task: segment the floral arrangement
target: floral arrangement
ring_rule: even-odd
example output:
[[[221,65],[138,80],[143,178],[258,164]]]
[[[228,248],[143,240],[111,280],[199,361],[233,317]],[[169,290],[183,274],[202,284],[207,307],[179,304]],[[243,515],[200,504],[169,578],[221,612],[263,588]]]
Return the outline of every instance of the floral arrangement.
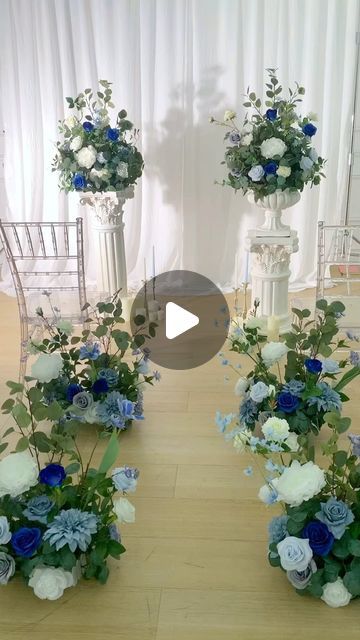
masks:
[[[5,438],[19,435],[13,452],[0,458],[0,585],[6,585],[16,574],[21,575],[37,597],[52,600],[60,598],[66,589],[75,585],[81,576],[87,579],[94,578],[104,584],[110,572],[106,562],[110,556],[117,559],[126,550],[121,543],[117,522],[134,522],[134,508],[126,497],[116,497],[116,493],[126,494],[136,489],[138,470],[121,466],[110,471],[118,456],[119,448],[116,432],[99,434],[91,455],[86,460],[81,456],[76,440],[76,422],[67,423],[62,420],[65,413],[57,401],[45,402],[41,389],[35,386],[29,387],[10,381],[11,396],[2,405],[3,413],[11,415],[15,425],[6,430],[1,440],[0,451],[4,452],[10,444]],[[107,446],[98,468],[91,466],[96,446],[103,438],[108,438]],[[53,425],[48,429],[49,421]]]
[[[57,153],[53,161],[53,171],[60,171],[59,186],[61,190],[88,192],[120,192],[134,184],[142,174],[144,164],[142,156],[135,145],[138,132],[127,118],[127,112],[123,109],[118,112],[115,122],[112,126],[109,110],[113,108],[111,83],[105,80],[99,80],[102,90],[97,91],[95,97],[91,88],[87,88],[75,98],[67,97],[68,108],[76,112],[59,123],[59,131],[63,139],[57,142]]]
[[[265,110],[259,97],[252,91],[247,90],[244,106],[252,109],[251,114],[247,113],[243,125],[237,124],[237,116],[234,111],[226,110],[222,123],[211,116],[210,121],[226,128],[225,140],[227,144],[224,163],[229,171],[227,179],[221,184],[230,186],[236,190],[241,190],[245,195],[248,191],[253,192],[256,201],[278,190],[302,191],[306,183],[317,186],[324,175],[322,171],[325,162],[318,154],[312,143],[312,139],[318,129],[313,123],[316,119],[316,114],[310,113],[305,116],[298,115],[296,109],[306,90],[296,82],[295,89],[289,89],[287,98],[283,96],[283,90],[276,75],[276,69],[268,69],[269,80],[266,86]]]
[[[216,419],[219,428],[232,443],[238,452],[248,452],[266,481],[257,494],[264,504],[281,507],[281,513],[273,518],[269,524],[268,560],[271,566],[281,568],[298,594],[320,598],[331,607],[345,606],[354,598],[360,596],[360,512],[359,505],[360,473],[360,435],[349,434],[347,444],[344,435],[351,425],[350,419],[341,415],[342,401],[349,400],[340,390],[360,373],[359,354],[353,351],[349,356],[353,367],[344,371],[348,364],[347,358],[338,363],[330,357],[334,351],[333,337],[337,334],[336,316],[344,311],[342,303],[320,300],[317,304],[319,315],[317,321],[306,320],[310,315],[309,310],[292,309],[299,321],[293,325],[293,333],[286,335],[283,343],[267,343],[263,336],[259,336],[254,315],[242,328],[236,326],[230,339],[233,351],[245,354],[254,360],[254,370],[245,378],[239,378],[234,390],[242,399],[235,428],[226,433],[234,419],[234,415],[223,416],[218,412]],[[327,425],[331,435],[316,448],[309,441],[315,440],[322,425]],[[287,356],[283,383],[278,362]],[[246,476],[252,475],[254,468],[251,464],[243,470]],[[343,339],[335,342],[335,348],[347,347]],[[243,407],[247,402],[254,410],[250,412]],[[275,364],[278,370],[276,375],[271,369]],[[322,459],[317,465],[317,455]],[[230,364],[224,358],[222,364]]]
[[[132,336],[118,327],[123,323],[121,301],[116,294],[111,302],[98,302],[94,308],[87,304],[82,310],[88,314],[89,329],[84,330],[81,336],[72,335],[73,328],[70,322],[62,319],[59,309],[53,307],[49,296],[50,304],[53,311],[53,317],[50,321],[45,317],[42,308],[37,308],[37,315],[48,335],[44,340],[30,340],[30,352],[39,354],[31,369],[31,379],[36,380],[36,388],[40,390],[48,404],[56,401],[63,411],[62,420],[100,425],[104,429],[124,430],[134,421],[143,420],[143,389],[154,380],[160,380],[160,374],[156,371],[150,374],[149,352],[142,353],[139,347],[144,344],[145,335],[139,332]],[[134,359],[129,363],[124,359],[130,349]],[[156,324],[149,324],[149,335],[154,335]]]
[[[337,319],[346,309],[339,300],[328,304],[326,300],[319,300],[316,305],[317,315],[315,320],[308,319],[311,314],[309,309],[292,309],[297,321],[292,324],[292,332],[285,334],[282,341],[274,342],[267,342],[267,338],[261,334],[262,319],[252,314],[242,326],[238,323],[233,324],[230,334],[230,351],[244,355],[252,361],[253,367],[246,377],[239,376],[235,388],[236,395],[241,398],[238,415],[230,414],[224,417],[218,411],[217,422],[220,429],[224,431],[236,420],[236,425],[231,433],[235,438],[239,432],[242,438],[244,428],[249,433],[251,445],[254,451],[267,447],[268,441],[252,432],[261,427],[264,435],[264,424],[270,425],[273,419],[289,427],[292,434],[287,446],[296,447],[309,443],[309,456],[313,450],[308,437],[309,433],[318,434],[325,421],[325,415],[330,411],[341,411],[343,402],[349,400],[343,390],[349,382],[360,374],[357,355],[353,353],[338,362],[331,357],[337,349],[346,347],[345,339],[335,339],[338,333]],[[279,366],[283,360],[285,364],[283,375]],[[231,364],[226,358],[223,364]]]

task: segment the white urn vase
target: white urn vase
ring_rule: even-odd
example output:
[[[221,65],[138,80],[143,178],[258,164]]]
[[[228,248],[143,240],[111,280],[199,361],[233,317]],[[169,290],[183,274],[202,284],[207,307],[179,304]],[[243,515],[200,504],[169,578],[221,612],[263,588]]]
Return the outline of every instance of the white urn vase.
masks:
[[[297,191],[291,191],[288,189],[282,190],[278,189],[274,193],[264,197],[256,201],[252,192],[248,194],[248,201],[253,204],[264,210],[265,218],[263,225],[256,227],[256,237],[263,237],[290,236],[291,232],[290,227],[282,223],[281,219],[282,211],[296,204],[300,199],[300,193]]]
[[[96,236],[97,284],[98,293],[113,296],[120,289],[122,297],[127,295],[127,280],[126,259],[124,239],[124,233],[123,210],[126,200],[134,197],[134,187],[130,186],[119,192],[110,192],[86,193],[80,199],[80,204],[86,205],[91,209],[93,230]]]

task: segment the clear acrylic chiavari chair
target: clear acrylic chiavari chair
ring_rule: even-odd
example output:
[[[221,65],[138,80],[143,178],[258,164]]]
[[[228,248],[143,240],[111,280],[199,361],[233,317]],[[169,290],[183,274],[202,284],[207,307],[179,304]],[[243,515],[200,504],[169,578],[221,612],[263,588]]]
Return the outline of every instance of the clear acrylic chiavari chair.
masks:
[[[318,253],[316,299],[325,298],[329,301],[336,300],[341,300],[346,307],[345,316],[338,322],[343,329],[356,330],[360,329],[360,225],[327,225],[323,222],[318,223]]]
[[[44,294],[48,297],[55,295],[57,300],[66,301],[65,297],[73,296],[73,307],[70,312],[61,313],[61,318],[70,320],[75,324],[85,324],[87,312],[82,310],[87,301],[84,266],[83,219],[78,217],[75,222],[4,222],[0,220],[0,235],[16,292],[19,312],[21,337],[20,352],[20,365],[19,380],[22,381],[26,372],[29,339],[40,325],[41,321],[35,310],[31,309],[30,299],[39,298],[39,294]]]

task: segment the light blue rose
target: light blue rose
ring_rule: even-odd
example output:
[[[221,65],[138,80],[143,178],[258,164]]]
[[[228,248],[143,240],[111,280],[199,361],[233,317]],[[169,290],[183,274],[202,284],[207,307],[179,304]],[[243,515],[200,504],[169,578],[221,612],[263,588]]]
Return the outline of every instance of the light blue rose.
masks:
[[[326,503],[321,503],[321,510],[315,514],[315,517],[326,525],[329,530],[336,539],[340,539],[343,535],[348,525],[354,522],[354,515],[347,505],[343,501],[339,500],[332,496]]]
[[[253,401],[257,403],[261,403],[269,394],[269,387],[264,383],[265,382],[259,381],[251,387],[250,392],[250,397]]]
[[[259,182],[263,177],[265,173],[263,168],[261,165],[257,165],[253,167],[252,167],[250,171],[248,172],[248,176],[250,177],[253,182]]]
[[[306,570],[313,556],[313,552],[309,544],[309,540],[298,538],[293,536],[289,536],[277,544],[277,549],[280,559],[281,566],[287,571],[296,571],[300,572]]]
[[[303,171],[309,171],[311,170],[314,163],[313,162],[310,157],[306,156],[302,156],[301,160],[300,161],[300,166]]]
[[[315,163],[317,163],[318,159],[318,154],[315,148],[311,148],[309,152],[309,156],[311,160]]]
[[[0,544],[4,545],[8,543],[10,540],[12,536],[8,520],[6,516],[0,516]]]
[[[30,521],[37,521],[47,525],[47,518],[48,514],[54,506],[54,501],[44,494],[40,496],[36,496],[30,499],[27,504],[26,508],[23,512],[24,516]]]
[[[322,373],[326,373],[333,374],[339,373],[341,370],[339,366],[338,362],[332,359],[325,359],[322,363]]]

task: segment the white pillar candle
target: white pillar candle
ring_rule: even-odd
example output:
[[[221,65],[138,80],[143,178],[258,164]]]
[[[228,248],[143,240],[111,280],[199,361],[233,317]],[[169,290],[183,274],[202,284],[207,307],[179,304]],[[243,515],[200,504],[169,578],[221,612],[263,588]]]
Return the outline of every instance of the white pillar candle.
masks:
[[[249,283],[249,253],[247,250],[245,253],[245,262],[243,275],[242,282],[245,283]]]
[[[275,342],[279,340],[280,319],[279,317],[274,315],[275,316],[269,316],[267,322],[267,335],[268,341],[273,341]]]
[[[152,322],[157,322],[158,318],[158,312],[156,311],[149,311],[149,321]]]
[[[141,308],[136,308],[135,311],[135,316],[142,316],[146,318],[146,311],[145,307]]]
[[[160,305],[158,301],[156,300],[149,300],[148,305],[149,312],[156,312],[160,309]]]

